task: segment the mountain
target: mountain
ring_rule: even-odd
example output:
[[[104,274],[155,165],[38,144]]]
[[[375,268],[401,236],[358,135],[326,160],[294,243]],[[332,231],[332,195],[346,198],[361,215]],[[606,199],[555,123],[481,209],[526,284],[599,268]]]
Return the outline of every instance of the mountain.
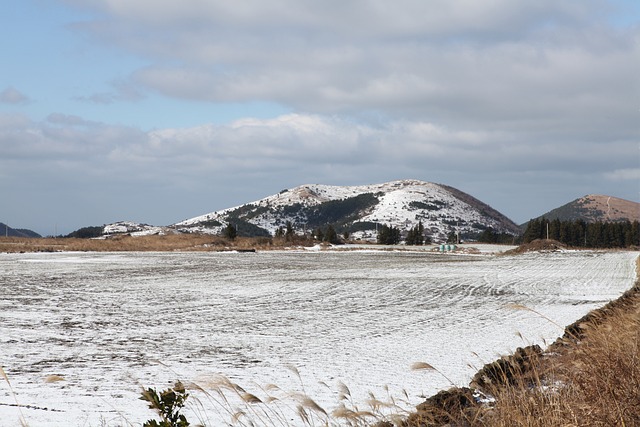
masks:
[[[43,236],[31,230],[25,229],[16,229],[8,227],[5,223],[0,223],[0,236],[19,237],[39,238]]]
[[[551,220],[558,219],[562,221],[566,221],[583,220],[588,223],[600,221],[603,222],[613,222],[629,220],[633,222],[635,220],[640,221],[640,203],[610,196],[600,195],[587,195],[571,202],[552,210],[535,219],[545,218]]]
[[[478,234],[491,227],[495,232],[507,233],[515,235],[520,233],[519,227],[506,217],[488,205],[461,191],[445,185],[415,180],[400,180],[381,184],[356,186],[302,185],[247,204],[206,214],[177,223],[171,226],[181,232],[196,232],[218,234],[229,224],[235,225],[240,235],[266,236],[274,234],[278,228],[290,221],[298,233],[311,232],[316,228],[331,225],[340,233],[348,231],[353,238],[375,239],[377,226],[385,224],[399,228],[401,232],[409,230],[421,221],[427,234],[435,241],[444,240],[450,232],[459,232],[461,236]]]

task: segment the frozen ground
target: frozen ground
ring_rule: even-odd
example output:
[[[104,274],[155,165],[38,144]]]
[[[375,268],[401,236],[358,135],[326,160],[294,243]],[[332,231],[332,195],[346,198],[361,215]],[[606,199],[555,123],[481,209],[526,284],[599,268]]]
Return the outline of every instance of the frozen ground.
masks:
[[[385,386],[399,399],[405,389],[412,405],[449,384],[466,385],[477,368],[516,347],[556,339],[562,332],[558,326],[531,312],[510,310],[509,303],[524,304],[563,326],[622,294],[635,280],[635,252],[572,252],[522,255],[515,257],[447,255],[422,252],[327,251],[244,253],[108,253],[0,254],[0,360],[15,392],[0,378],[0,426],[18,425],[21,412],[29,426],[138,426],[154,415],[138,398],[142,386],[165,388],[178,379],[206,386],[210,378],[220,373],[259,395],[258,385],[275,384],[285,390],[304,391],[329,411],[337,405],[338,382],[346,383],[357,402],[363,402],[371,390],[377,397],[386,395]],[[195,392],[190,401],[201,400],[203,407],[192,405],[189,419],[213,426],[222,425],[210,398]],[[428,362],[441,372],[410,371],[412,363]],[[301,374],[304,386],[287,366],[295,366]]]

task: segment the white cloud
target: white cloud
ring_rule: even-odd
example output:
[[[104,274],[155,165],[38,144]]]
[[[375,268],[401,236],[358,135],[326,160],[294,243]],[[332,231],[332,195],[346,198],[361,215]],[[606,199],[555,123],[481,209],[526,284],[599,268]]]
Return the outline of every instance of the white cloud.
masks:
[[[90,18],[71,27],[92,43],[99,42],[117,57],[135,58],[117,65],[106,91],[88,89],[81,105],[93,119],[114,110],[116,102],[135,101],[150,95],[139,114],[170,121],[151,124],[152,132],[83,119],[78,111],[52,114],[42,123],[17,115],[0,114],[0,171],[19,177],[42,177],[43,186],[64,178],[71,182],[79,177],[97,189],[119,184],[193,191],[216,191],[217,197],[231,197],[221,189],[225,182],[246,190],[234,203],[270,193],[267,185],[288,186],[310,181],[335,184],[368,183],[406,177],[453,182],[483,183],[483,188],[529,188],[535,177],[560,177],[583,194],[612,192],[588,187],[615,182],[615,188],[630,188],[636,175],[638,130],[637,71],[640,67],[640,27],[611,24],[608,13],[613,3],[606,0],[531,1],[493,0],[402,0],[392,3],[381,0],[303,2],[292,0],[258,1],[191,0],[187,3],[170,0],[58,0],[89,11]],[[266,119],[247,118],[224,124],[206,123],[186,129],[172,128],[170,111],[177,106],[189,115],[190,105],[222,107],[260,101],[294,113]],[[26,102],[26,96],[9,88],[0,94],[0,102]],[[155,111],[150,99],[163,103],[168,98],[180,100]],[[508,175],[510,182],[495,183]]]
[[[92,195],[97,210],[117,212],[120,220],[125,212],[156,212],[155,216],[140,220],[165,224],[212,210],[224,208],[266,196],[287,187],[308,183],[320,183],[346,185],[381,182],[401,178],[414,178],[446,183],[468,191],[497,208],[504,206],[523,211],[523,218],[532,214],[527,202],[539,209],[531,189],[534,180],[540,188],[559,184],[573,189],[571,197],[595,192],[633,199],[638,176],[637,161],[627,154],[637,148],[636,142],[621,142],[612,146],[603,146],[597,142],[569,143],[540,143],[523,139],[513,132],[450,128],[426,121],[401,120],[373,125],[333,116],[290,114],[270,119],[247,118],[224,125],[210,124],[182,129],[169,128],[145,132],[131,128],[88,121],[73,115],[53,114],[44,122],[34,122],[22,116],[0,114],[0,168],[5,184],[12,181],[14,193],[29,185],[30,193],[56,191],[61,199],[72,200],[77,194]],[[616,182],[617,193],[600,186],[602,175]]]
[[[89,96],[77,97],[75,99],[96,104],[101,104],[106,105],[121,101],[133,102],[141,100],[145,98],[145,95],[133,84],[127,80],[120,79],[111,83],[112,91],[95,93]]]
[[[604,177],[608,180],[615,181],[635,181],[636,183],[640,183],[640,168],[629,168],[625,169],[620,169],[604,173]]]
[[[377,167],[396,169],[402,176],[426,166],[432,170],[463,170],[469,173],[491,170],[544,172],[557,169],[576,174],[607,173],[607,177],[626,176],[637,169],[634,158],[625,154],[633,151],[637,144],[632,141],[603,145],[599,141],[561,142],[536,141],[509,131],[451,128],[426,121],[397,120],[373,125],[333,116],[290,114],[270,119],[247,118],[224,125],[209,124],[183,129],[169,128],[144,132],[132,128],[89,121],[77,116],[56,113],[49,116],[46,122],[33,122],[21,116],[0,114],[0,143],[6,160],[25,158],[76,163],[79,169],[86,168],[87,173],[107,176],[118,171],[126,171],[132,177],[142,174],[155,177],[158,181],[171,182],[173,178],[185,183],[223,174],[242,174],[257,166],[266,175],[277,175],[282,167],[302,174],[317,166],[371,167],[372,178]],[[619,168],[616,173],[610,172],[612,166]]]
[[[11,104],[24,104],[28,102],[29,98],[24,94],[15,88],[10,86],[4,89],[0,94],[0,103]]]
[[[614,27],[607,20],[613,5],[606,0],[568,1],[541,1],[403,0],[392,4],[379,0],[300,2],[292,0],[234,2],[195,0],[186,4],[172,1],[66,0],[79,7],[91,8],[99,17],[75,26],[105,43],[141,57],[148,65],[136,70],[112,92],[95,94],[87,99],[100,104],[142,96],[139,87],[173,98],[221,104],[263,101],[284,106],[287,110],[326,116],[357,117],[372,115],[393,121],[428,122],[451,131],[514,135],[518,143],[561,143],[630,141],[638,138],[636,69],[640,69],[640,29],[636,27]]]

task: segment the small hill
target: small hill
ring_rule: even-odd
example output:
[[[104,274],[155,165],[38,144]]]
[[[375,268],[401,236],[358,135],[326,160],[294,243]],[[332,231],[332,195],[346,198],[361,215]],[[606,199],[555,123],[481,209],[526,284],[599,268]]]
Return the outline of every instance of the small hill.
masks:
[[[10,227],[3,223],[0,223],[0,237],[6,236],[11,237],[18,237],[39,238],[43,236],[31,230],[25,229],[15,229]]]
[[[558,219],[562,221],[566,221],[583,220],[588,223],[597,222],[615,222],[628,220],[633,222],[635,220],[640,221],[640,203],[635,202],[615,197],[603,195],[587,195],[550,211],[535,219],[545,218],[551,220]]]
[[[445,240],[448,233],[459,232],[461,236],[477,234],[488,229],[501,233],[519,234],[519,227],[506,217],[488,205],[457,189],[439,184],[415,180],[401,180],[379,184],[356,186],[334,186],[315,184],[298,186],[247,204],[206,214],[174,224],[172,227],[182,232],[196,232],[218,234],[229,224],[235,225],[240,235],[262,236],[273,235],[277,229],[291,222],[298,233],[311,232],[316,228],[331,225],[340,233],[349,232],[353,238],[375,239],[378,226],[383,225],[398,227],[402,233],[422,222],[427,235],[435,241]]]
[[[503,253],[506,255],[512,255],[525,253],[532,252],[548,252],[565,250],[568,247],[560,242],[552,239],[536,239],[531,242],[523,244],[514,249],[509,250]]]

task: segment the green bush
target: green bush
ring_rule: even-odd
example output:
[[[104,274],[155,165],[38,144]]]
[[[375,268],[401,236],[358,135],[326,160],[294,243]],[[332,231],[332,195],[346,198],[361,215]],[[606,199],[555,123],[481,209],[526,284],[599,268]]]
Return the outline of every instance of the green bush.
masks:
[[[180,410],[184,407],[185,401],[189,395],[181,382],[177,382],[174,387],[163,391],[158,394],[155,389],[149,388],[143,391],[140,399],[149,402],[149,408],[157,411],[162,421],[150,420],[144,423],[142,427],[188,427],[190,424],[184,415],[180,414]]]

